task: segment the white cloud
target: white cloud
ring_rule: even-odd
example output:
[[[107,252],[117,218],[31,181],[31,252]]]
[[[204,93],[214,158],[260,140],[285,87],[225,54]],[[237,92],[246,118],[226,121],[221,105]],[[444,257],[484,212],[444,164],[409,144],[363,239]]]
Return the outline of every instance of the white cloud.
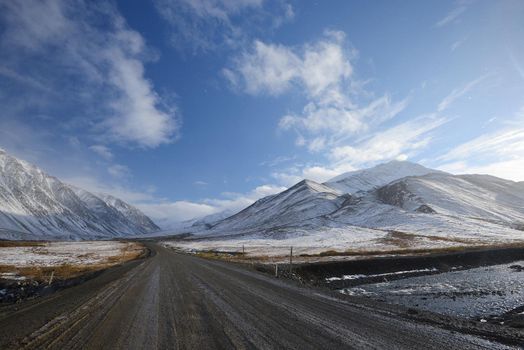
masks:
[[[467,83],[464,87],[455,89],[440,102],[437,109],[439,113],[449,108],[455,101],[463,96],[486,79],[490,75],[484,75],[476,79]]]
[[[270,175],[284,186],[291,186],[305,178],[319,182],[324,182],[343,173],[373,165],[378,162],[382,162],[394,159],[401,160],[406,160],[414,156],[432,141],[434,131],[449,120],[434,114],[430,114],[406,121],[381,131],[372,134],[351,144],[341,144],[328,149],[327,157],[330,161],[328,165],[299,165],[279,171],[275,171]]]
[[[431,132],[442,125],[448,120],[434,115],[429,115],[413,119],[377,133],[365,140],[360,142],[353,146],[346,145],[333,148],[330,153],[331,160],[338,164],[350,164],[356,167],[375,162],[393,159],[400,157],[405,159],[412,153],[428,145],[431,140]]]
[[[318,104],[313,102],[306,105],[301,115],[287,115],[282,118],[279,123],[279,129],[286,130],[294,128],[306,132],[313,137],[309,142],[308,148],[311,150],[318,150],[319,135],[323,135],[319,138],[324,140],[324,145],[331,145],[337,143],[346,138],[359,132],[368,131],[370,127],[384,122],[392,118],[398,114],[407,106],[408,100],[406,99],[396,102],[392,102],[390,97],[387,95],[371,101],[367,106],[359,108],[355,108],[350,105],[345,106],[336,104],[330,105],[326,105]],[[306,140],[301,143],[306,145]]]
[[[44,87],[61,95],[61,104],[76,103],[77,114],[92,118],[91,125],[96,126],[90,130],[98,136],[102,135],[108,141],[145,147],[154,147],[171,141],[178,128],[177,118],[174,106],[167,106],[165,101],[155,91],[151,83],[145,76],[143,61],[148,54],[141,34],[129,28],[122,17],[112,5],[80,1],[47,0],[43,1],[1,2],[0,7],[0,19],[5,26],[1,41],[1,59],[12,66],[2,67],[0,74],[40,90]],[[15,63],[25,58],[30,59],[35,63],[23,69]],[[74,90],[68,85],[68,81],[74,82]],[[80,105],[86,99],[91,100]]]
[[[511,51],[509,54],[511,62],[513,66],[518,73],[523,80],[524,78],[524,68],[519,61]]]
[[[216,212],[227,210],[234,212],[238,211],[250,205],[260,198],[280,192],[286,189],[286,187],[269,184],[265,184],[257,187],[246,193],[222,193],[226,198],[208,198],[201,201],[216,208]]]
[[[178,222],[197,218],[227,210],[232,212],[236,212],[250,205],[258,199],[270,195],[283,191],[287,187],[269,184],[261,185],[246,193],[223,193],[219,198],[205,198],[197,201],[183,200],[179,200],[173,201],[157,195],[148,188],[143,191],[136,190],[116,184],[101,181],[94,177],[86,176],[69,177],[64,181],[66,182],[95,193],[107,193],[115,196],[137,207],[161,226],[163,225],[167,227],[171,226]]]
[[[340,99],[340,94],[336,91],[343,80],[351,77],[352,67],[350,60],[351,53],[343,47],[344,33],[335,31],[326,31],[323,38],[315,43],[307,44],[302,47],[291,47],[275,44],[267,44],[257,40],[253,44],[252,49],[244,52],[233,61],[233,65],[225,70],[226,76],[234,85],[250,94],[268,93],[272,95],[277,95],[287,91],[293,86],[304,87],[310,96],[321,96],[333,100]]]
[[[234,60],[232,65],[224,70],[224,75],[236,88],[253,95],[263,94],[280,95],[292,89],[301,89],[309,101],[300,113],[290,113],[282,117],[279,122],[279,130],[294,130],[299,134],[295,143],[299,146],[306,146],[311,152],[318,152],[334,145],[360,132],[368,131],[370,127],[384,122],[398,115],[408,105],[408,99],[394,102],[388,94],[372,99],[359,106],[352,99],[368,94],[362,89],[363,83],[353,80],[353,66],[351,61],[356,55],[355,50],[348,48],[345,42],[345,33],[339,31],[327,30],[321,39],[315,42],[293,47],[256,41],[253,45],[252,49],[244,52]]]
[[[306,179],[310,179],[317,182],[324,182],[348,170],[336,169],[331,169],[323,167],[317,166],[312,167],[308,167],[303,170],[303,177]]]
[[[465,37],[461,39],[456,41],[451,45],[450,50],[453,52],[458,49],[458,48],[464,44],[464,43],[468,38],[468,36]]]
[[[455,174],[485,174],[515,181],[524,181],[524,158],[517,158],[519,159],[514,159],[502,161],[495,161],[495,162],[482,165],[472,165],[467,162],[460,162],[448,163],[438,167],[438,169]]]
[[[512,125],[497,131],[484,134],[457,146],[436,159],[441,162],[440,168],[447,171],[458,173],[468,172],[469,173],[485,173],[504,178],[520,181],[524,181],[524,128],[521,126],[524,122],[524,107],[516,115]]]
[[[193,184],[197,186],[207,186],[208,184],[207,182],[203,181],[194,181]]]
[[[270,175],[283,185],[289,187],[305,179],[312,180],[321,183],[341,174],[347,172],[355,170],[353,166],[347,163],[329,167],[317,165],[307,165],[300,167],[293,167],[280,172],[275,172]]]
[[[144,78],[144,70],[142,62],[128,57],[119,50],[112,50],[107,56],[113,67],[110,73],[110,81],[120,92],[120,96],[111,103],[115,113],[102,124],[109,127],[110,137],[119,141],[136,143],[145,147],[155,147],[161,144],[171,142],[173,134],[177,127],[175,120],[176,110],[173,106],[168,110],[159,108],[162,102],[152,87],[150,82]]]
[[[263,94],[280,95],[291,90],[301,90],[308,101],[300,113],[291,112],[281,118],[278,125],[278,130],[293,131],[298,135],[295,144],[316,153],[321,152],[329,159],[326,165],[296,165],[290,168],[271,172],[271,176],[284,186],[290,186],[305,178],[322,182],[342,173],[378,162],[394,159],[406,160],[419,152],[432,141],[432,132],[448,120],[435,114],[430,114],[399,123],[392,123],[393,119],[406,109],[411,97],[395,101],[387,92],[378,96],[364,89],[365,82],[355,80],[352,61],[356,56],[356,51],[347,47],[344,32],[326,31],[321,39],[315,42],[293,47],[256,41],[252,48],[239,56],[227,70],[227,79],[238,89],[253,95]],[[443,110],[481,81],[482,77],[447,97],[441,105]],[[381,126],[386,123],[390,125],[385,129]]]
[[[446,14],[446,16],[436,22],[435,26],[438,27],[442,27],[454,21],[463,13],[464,13],[467,8],[467,6],[463,5],[459,5]]]
[[[178,49],[182,51],[189,49],[194,53],[206,52],[224,47],[238,47],[249,35],[250,31],[274,29],[293,19],[294,15],[293,7],[284,1],[272,2],[270,7],[265,8],[265,1],[259,0],[154,0],[155,6],[160,15],[170,26],[172,44]]]
[[[179,222],[205,216],[219,212],[216,207],[207,204],[188,201],[177,201],[173,202],[165,201],[167,202],[138,203],[137,207],[159,225],[167,228],[176,223]]]
[[[279,156],[274,158],[270,160],[264,161],[260,163],[261,166],[265,166],[274,167],[279,164],[292,161],[296,159],[297,158],[296,155],[294,156]]]
[[[118,164],[113,164],[108,167],[108,173],[112,176],[116,178],[121,179],[128,177],[132,174],[131,173],[128,167],[124,165]]]
[[[299,182],[305,178],[295,169],[294,169],[290,171],[288,171],[274,172],[270,175],[281,184],[288,187],[293,185]]]
[[[102,145],[93,145],[88,148],[106,160],[110,161],[111,160],[112,160],[114,156],[110,149],[106,146]]]
[[[41,82],[31,77],[24,75],[22,75],[13,70],[6,67],[0,66],[0,75],[22,83],[24,85],[30,86],[35,89],[37,89],[47,94],[51,94],[55,92],[46,86]]]
[[[289,89],[292,81],[300,76],[300,71],[299,66],[301,63],[300,58],[288,48],[284,46],[267,44],[256,40],[252,51],[243,53],[241,57],[236,60],[234,69],[230,69],[226,70],[230,82],[236,86],[241,79],[243,85],[238,88],[244,88],[247,93],[254,94],[265,92],[274,95],[279,94]]]

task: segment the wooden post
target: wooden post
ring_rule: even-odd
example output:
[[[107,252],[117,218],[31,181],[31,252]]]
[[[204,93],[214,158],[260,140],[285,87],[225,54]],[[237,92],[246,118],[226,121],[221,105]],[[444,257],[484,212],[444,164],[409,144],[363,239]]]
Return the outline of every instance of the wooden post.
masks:
[[[48,285],[52,285],[51,284],[53,280],[54,274],[54,270],[53,270],[50,277],[48,284]]]
[[[275,277],[278,277],[278,263],[276,263],[275,266]]]
[[[245,248],[243,243],[242,248],[242,254],[245,255]]]
[[[292,273],[292,262],[293,252],[293,248],[291,245],[290,252],[289,269],[291,275]]]

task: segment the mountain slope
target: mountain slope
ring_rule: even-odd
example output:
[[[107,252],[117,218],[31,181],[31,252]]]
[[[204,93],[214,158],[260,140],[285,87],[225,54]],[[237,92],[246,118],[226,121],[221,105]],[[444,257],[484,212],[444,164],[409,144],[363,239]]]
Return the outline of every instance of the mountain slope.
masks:
[[[229,231],[253,229],[272,228],[296,223],[327,214],[337,209],[345,199],[340,193],[331,188],[313,181],[303,180],[292,187],[278,194],[265,197],[259,200],[247,208],[236,214],[221,221],[213,227],[214,230]]]
[[[427,211],[452,216],[460,216],[510,224],[524,223],[524,190],[515,182],[485,175],[459,175],[455,176],[447,174],[430,174],[425,176],[415,177],[408,177],[394,182],[378,189],[376,193],[379,199],[384,203],[397,206],[409,211],[422,209]]]
[[[303,237],[314,235],[321,242],[326,235],[343,233],[357,237],[363,228],[387,235],[391,232],[402,232],[423,237],[432,236],[436,238],[420,238],[429,245],[438,242],[445,244],[452,242],[473,242],[478,239],[496,241],[503,239],[520,239],[524,226],[524,188],[521,183],[483,175],[453,175],[411,163],[394,161],[368,169],[344,174],[323,184],[305,180],[278,194],[263,198],[239,213],[219,222],[204,234],[210,237],[247,235],[251,238],[285,239],[290,236]]]
[[[108,196],[104,198],[66,184],[54,177],[50,176],[35,166],[11,156],[4,151],[0,149],[0,228],[5,230],[0,232],[11,232],[10,238],[22,237],[22,233],[27,235],[23,237],[46,238],[79,239],[116,237],[148,233],[159,229],[152,221],[135,208],[113,197]]]
[[[385,185],[393,181],[409,176],[420,176],[432,173],[440,173],[440,171],[426,168],[418,164],[405,161],[398,161],[394,160],[387,163],[381,164],[371,168],[344,173],[324,183],[325,185],[335,189],[343,193],[355,193],[359,191],[368,191]]]

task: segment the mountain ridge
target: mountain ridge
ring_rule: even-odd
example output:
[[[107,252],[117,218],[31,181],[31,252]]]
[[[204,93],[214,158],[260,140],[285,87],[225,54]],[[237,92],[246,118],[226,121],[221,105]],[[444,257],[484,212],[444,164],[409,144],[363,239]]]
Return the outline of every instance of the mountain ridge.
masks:
[[[284,191],[261,199],[238,213],[218,222],[206,232],[200,232],[206,236],[247,235],[278,237],[299,232],[306,235],[332,228],[351,230],[351,227],[406,231],[420,234],[426,231],[430,232],[473,236],[478,232],[485,234],[488,225],[494,233],[524,227],[524,188],[521,183],[485,175],[454,175],[437,170],[426,168],[418,164],[402,161],[393,161],[367,169],[346,173],[320,184],[310,180],[303,180]]]
[[[37,239],[82,239],[122,237],[148,233],[160,229],[154,222],[134,207],[110,195],[97,195],[62,182],[57,178],[46,173],[35,165],[10,155],[4,150],[0,149],[0,227],[6,231],[12,232],[7,236],[14,238],[22,236],[20,232],[25,233],[25,238],[30,237]]]

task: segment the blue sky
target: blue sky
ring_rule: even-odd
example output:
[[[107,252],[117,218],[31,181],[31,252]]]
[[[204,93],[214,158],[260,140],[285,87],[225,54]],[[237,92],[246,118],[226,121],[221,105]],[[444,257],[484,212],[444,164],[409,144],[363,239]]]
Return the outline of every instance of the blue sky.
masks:
[[[261,197],[281,190],[304,178],[323,181],[341,173],[396,159],[405,159],[455,173],[485,173],[523,182],[524,178],[524,3],[520,1],[360,1],[169,0],[100,2],[80,1],[0,1],[0,147],[39,166],[66,181],[92,191],[110,192],[138,206],[161,224],[243,207]]]

